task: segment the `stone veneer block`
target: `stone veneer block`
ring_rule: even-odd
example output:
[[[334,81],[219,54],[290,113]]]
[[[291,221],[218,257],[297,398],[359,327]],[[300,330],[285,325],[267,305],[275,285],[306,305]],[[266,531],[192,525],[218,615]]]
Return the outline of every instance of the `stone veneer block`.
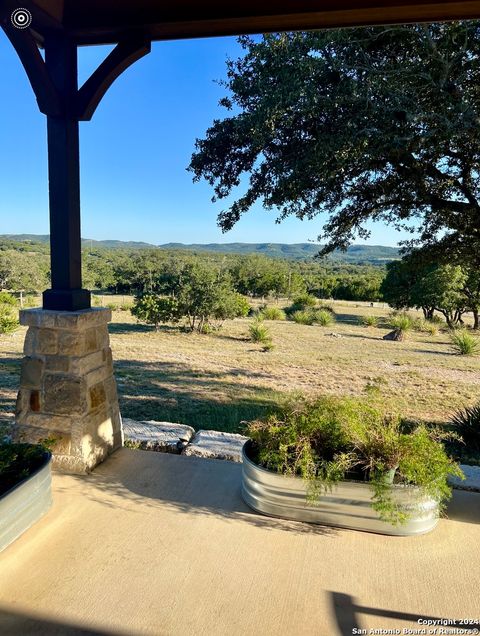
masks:
[[[219,459],[237,462],[242,462],[242,448],[248,438],[241,435],[221,432],[210,430],[200,430],[195,436],[191,443],[181,453],[188,456],[195,456],[205,458]]]
[[[194,429],[187,425],[167,422],[149,421],[137,421],[127,418],[123,418],[123,428],[125,441],[126,445],[137,447],[144,450],[173,453],[179,454],[184,447],[188,444],[193,437],[195,433]]]
[[[13,431],[14,438],[24,441],[36,442],[46,438],[54,438],[53,467],[67,472],[86,473],[115,449],[123,445],[123,436],[108,331],[108,323],[111,318],[111,311],[103,308],[94,308],[75,312],[66,312],[38,309],[29,309],[20,311],[20,323],[28,327],[24,349],[26,356],[22,363],[21,377],[16,409],[16,425]]]

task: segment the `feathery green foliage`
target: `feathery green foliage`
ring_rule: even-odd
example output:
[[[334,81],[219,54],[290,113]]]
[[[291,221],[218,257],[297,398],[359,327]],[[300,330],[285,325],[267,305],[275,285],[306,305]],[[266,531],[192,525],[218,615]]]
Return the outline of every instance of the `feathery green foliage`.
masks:
[[[480,352],[480,340],[474,336],[466,329],[457,329],[451,331],[450,336],[452,346],[455,352],[460,355],[474,355]]]
[[[369,402],[362,400],[322,397],[315,399],[303,399],[291,402],[270,417],[249,423],[247,432],[253,443],[253,460],[265,468],[283,474],[301,476],[309,482],[309,499],[315,501],[345,477],[368,480],[373,492],[373,506],[382,519],[395,525],[407,522],[408,516],[393,498],[391,483],[417,486],[422,495],[433,498],[441,507],[452,492],[447,482],[448,475],[462,476],[460,469],[447,455],[440,440],[447,435],[418,424],[405,424],[397,417],[387,416]]]

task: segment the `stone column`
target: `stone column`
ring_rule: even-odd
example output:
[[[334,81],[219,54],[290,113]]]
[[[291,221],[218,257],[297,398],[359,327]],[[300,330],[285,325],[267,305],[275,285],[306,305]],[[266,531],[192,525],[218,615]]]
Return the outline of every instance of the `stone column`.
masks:
[[[28,327],[25,342],[16,412],[15,438],[24,441],[35,442],[42,438],[55,437],[53,467],[64,472],[77,473],[88,473],[111,452],[123,445],[123,436],[107,325],[111,318],[111,311],[103,308],[93,308],[74,312],[34,309],[28,309],[20,311],[20,323]]]

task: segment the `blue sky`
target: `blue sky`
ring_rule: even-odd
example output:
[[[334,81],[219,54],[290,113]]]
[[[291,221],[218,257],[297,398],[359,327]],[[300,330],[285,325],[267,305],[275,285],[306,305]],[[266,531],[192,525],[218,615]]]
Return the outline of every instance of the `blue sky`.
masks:
[[[303,242],[316,239],[321,229],[321,219],[303,222],[291,218],[279,225],[275,224],[275,215],[258,207],[245,216],[232,231],[223,235],[215,223],[223,202],[211,204],[211,188],[205,182],[193,184],[191,174],[186,171],[197,137],[202,137],[214,118],[222,117],[225,111],[217,105],[225,90],[213,81],[224,77],[226,56],[237,57],[241,50],[234,37],[202,40],[155,43],[151,53],[126,71],[109,90],[91,121],[82,123],[80,132],[81,156],[82,236],[95,239],[138,240],[158,244],[174,241],[187,243],[228,242]],[[22,67],[6,37],[0,31],[0,233],[48,233],[48,212],[46,130],[45,117],[40,114]],[[81,83],[106,55],[109,49],[97,48],[81,49],[79,61],[79,74]],[[391,228],[376,224],[367,243],[393,245],[403,237]]]

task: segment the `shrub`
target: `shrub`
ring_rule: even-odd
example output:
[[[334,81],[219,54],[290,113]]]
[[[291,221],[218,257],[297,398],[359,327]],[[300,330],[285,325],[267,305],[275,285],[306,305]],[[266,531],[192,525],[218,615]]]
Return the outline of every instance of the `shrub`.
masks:
[[[281,308],[273,306],[265,306],[259,313],[263,318],[263,319],[276,321],[281,320],[286,320],[286,313]]]
[[[335,313],[335,311],[334,307],[331,303],[325,302],[320,302],[319,308],[327,311],[333,314]]]
[[[15,297],[11,294],[7,292],[1,291],[0,294],[0,305],[8,305],[13,307],[17,306],[17,301]]]
[[[316,297],[307,293],[303,293],[305,294],[300,294],[294,297],[293,301],[293,305],[298,306],[296,307],[301,308],[314,307],[317,303]]]
[[[480,346],[480,341],[469,333],[466,329],[459,329],[451,332],[450,336],[453,348],[456,353],[460,355],[473,355],[479,352]]]
[[[478,404],[472,407],[468,407],[457,412],[452,418],[451,423],[460,435],[468,450],[472,450],[480,453],[480,402]]]
[[[391,317],[389,322],[390,326],[396,330],[405,334],[406,333],[412,330],[413,326],[413,322],[410,316],[404,313],[400,313]]]
[[[373,492],[372,505],[382,519],[395,525],[406,522],[408,517],[392,498],[390,484],[415,484],[425,496],[433,498],[441,507],[452,492],[446,480],[449,475],[463,476],[458,466],[447,455],[434,430],[417,423],[409,423],[406,427],[398,417],[389,417],[366,401],[323,397],[313,400],[305,399],[289,403],[277,413],[262,421],[250,422],[246,432],[252,440],[252,459],[262,467],[287,475],[300,475],[309,482],[308,497],[314,503],[344,477],[367,480]]]
[[[140,320],[153,325],[157,331],[160,323],[173,322],[177,320],[178,316],[178,305],[176,299],[169,297],[164,297],[153,294],[145,294],[136,298],[130,313]]]
[[[5,292],[0,292],[0,334],[10,333],[17,329],[19,325],[17,309],[17,302],[14,296]]]
[[[292,320],[299,324],[310,325],[318,324],[325,327],[331,325],[335,319],[333,313],[321,308],[308,308],[310,309],[298,310],[291,315]]]
[[[430,320],[421,319],[416,321],[415,328],[419,331],[426,333],[433,336],[437,334],[439,330],[439,326],[438,322]]]
[[[420,332],[429,334],[433,336],[437,334],[439,330],[438,322],[421,318],[413,320],[413,329]]]
[[[117,305],[114,303],[108,303],[107,302],[106,307],[112,311],[114,311],[118,309],[118,305]]]
[[[133,304],[131,303],[124,303],[119,306],[121,311],[131,311],[133,307]]]
[[[366,315],[361,318],[361,324],[366,327],[376,327],[378,324],[378,317],[374,315]]]
[[[271,343],[271,336],[269,331],[267,327],[260,321],[255,320],[249,327],[249,335],[252,342],[257,343],[264,344]]]
[[[313,315],[311,311],[303,310],[297,310],[291,315],[291,319],[298,324],[309,325],[313,325],[315,321]]]
[[[272,351],[275,347],[275,346],[271,340],[268,341],[263,343],[262,350],[262,351],[267,352]]]
[[[332,313],[327,310],[322,308],[323,309],[316,309],[310,310],[311,315],[312,313],[314,323],[316,323],[323,327],[330,326],[334,321],[334,317]]]

